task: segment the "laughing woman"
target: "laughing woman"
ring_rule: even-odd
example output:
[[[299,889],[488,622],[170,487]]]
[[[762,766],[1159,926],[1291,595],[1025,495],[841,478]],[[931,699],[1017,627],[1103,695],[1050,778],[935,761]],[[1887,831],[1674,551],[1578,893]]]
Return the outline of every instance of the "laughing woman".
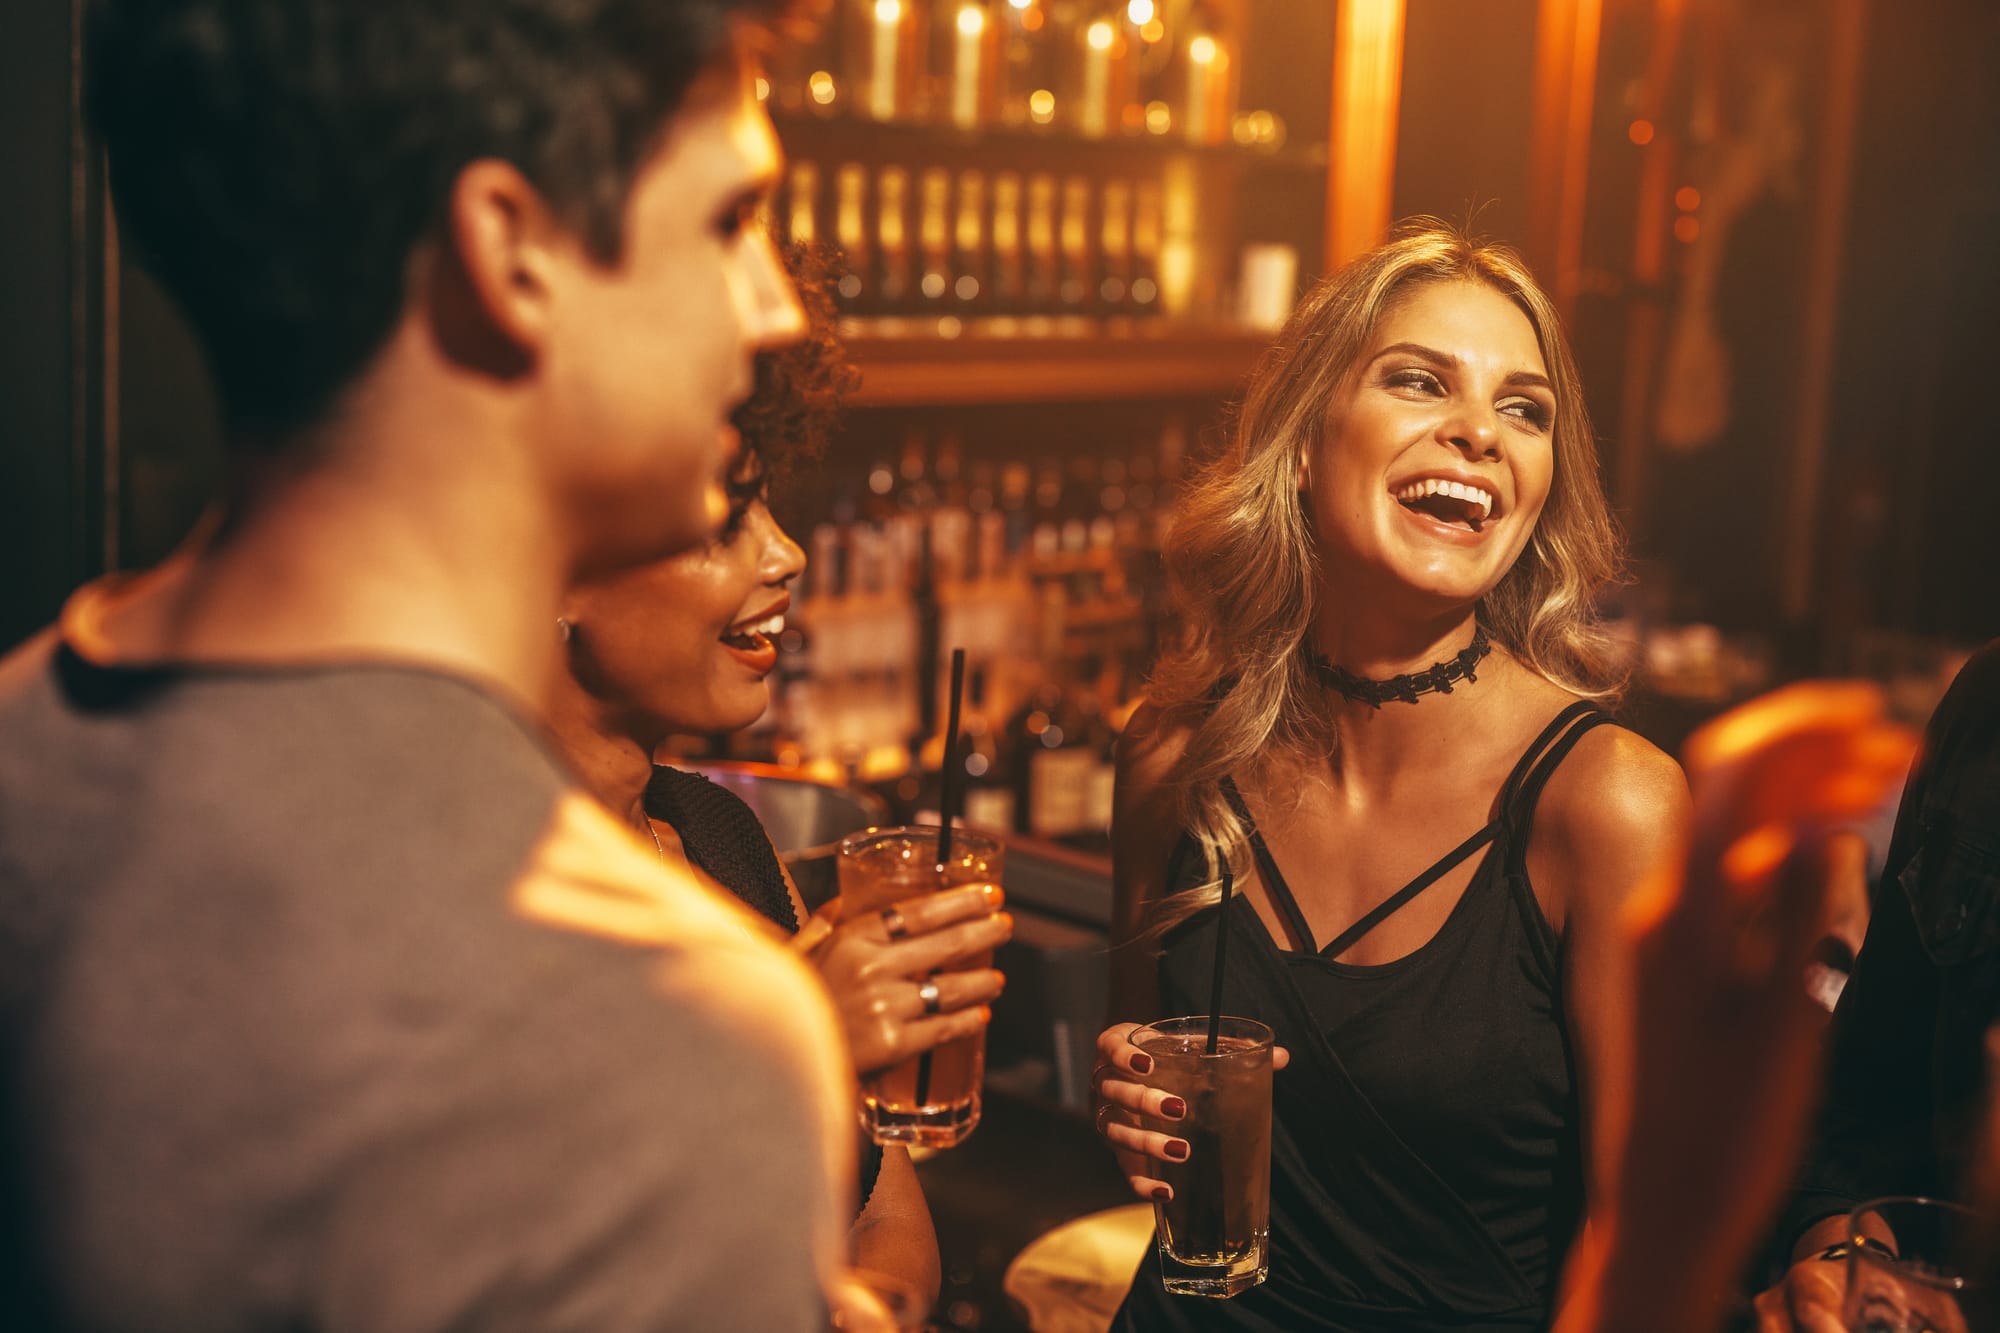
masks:
[[[1189,635],[1162,666],[1121,750],[1115,824],[1114,1025],[1099,1038],[1099,1124],[1143,1198],[1164,1189],[1156,1162],[1188,1159],[1188,1140],[1146,1128],[1171,1100],[1142,1086],[1147,1059],[1127,1041],[1134,1021],[1206,1010],[1222,867],[1235,877],[1224,1011],[1269,1023],[1290,1060],[1275,1078],[1269,1280],[1227,1302],[1167,1295],[1150,1256],[1118,1316],[1120,1329],[1506,1330],[1543,1328],[1588,1193],[1610,1188],[1630,1076],[1621,1023],[1630,1001],[1614,922],[1622,900],[1681,845],[1689,810],[1678,766],[1600,711],[1617,691],[1590,608],[1618,558],[1580,387],[1552,305],[1512,253],[1435,225],[1404,234],[1326,281],[1303,302],[1251,384],[1231,445],[1190,489],[1169,538],[1168,561]]]
[[[706,548],[577,587],[568,595],[560,625],[568,670],[557,683],[547,711],[552,732],[584,783],[663,858],[692,864],[788,933],[807,923],[806,909],[755,816],[740,799],[697,775],[653,763],[655,751],[669,736],[718,734],[743,728],[764,712],[776,654],[772,641],[790,604],[787,586],[804,568],[804,556],[767,508],[765,464],[819,445],[830,425],[849,375],[824,291],[810,280],[799,285],[812,336],[799,346],[759,357],[756,392],[736,415],[743,442],[727,522]],[[810,954],[842,1019],[857,1068],[866,1073],[983,1027],[1002,977],[986,967],[931,973],[1002,944],[1010,929],[996,886],[968,886],[899,905],[896,939],[878,916],[833,925]],[[852,1264],[901,1278],[934,1300],[940,1278],[933,1225],[906,1149],[876,1150],[863,1141],[860,1190],[862,1208],[848,1236]]]

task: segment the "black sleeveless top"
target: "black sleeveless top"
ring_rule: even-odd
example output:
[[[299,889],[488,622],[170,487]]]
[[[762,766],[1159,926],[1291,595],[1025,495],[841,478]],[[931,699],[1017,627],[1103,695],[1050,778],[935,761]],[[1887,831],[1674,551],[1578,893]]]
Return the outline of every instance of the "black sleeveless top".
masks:
[[[648,817],[673,828],[689,861],[754,910],[791,934],[801,928],[779,863],[766,832],[749,806],[732,792],[698,774],[656,764],[643,800]],[[865,1209],[877,1180],[882,1160],[881,1150],[866,1133],[860,1136],[858,1207]]]
[[[1488,824],[1318,952],[1294,952],[1272,938],[1253,906],[1234,899],[1223,1009],[1268,1023],[1293,1059],[1274,1081],[1270,1274],[1266,1283],[1228,1300],[1170,1296],[1161,1288],[1157,1254],[1149,1252],[1114,1326],[1117,1330],[1337,1330],[1348,1333],[1530,1330],[1548,1323],[1564,1258],[1582,1214],[1582,1141],[1573,1063],[1562,1010],[1560,941],[1539,908],[1526,874],[1525,851],[1537,799],[1553,771],[1585,732],[1611,719],[1587,703],[1565,708],[1530,746],[1506,781]],[[1461,898],[1431,940],[1404,957],[1375,967],[1341,963],[1336,956],[1466,858],[1484,853]],[[1159,966],[1164,1014],[1206,1011],[1218,916],[1211,908],[1167,936]],[[1296,939],[1314,940],[1303,914],[1232,784],[1224,789],[1246,827],[1263,882]],[[1168,892],[1191,888],[1203,878],[1200,849],[1184,834],[1169,869]]]

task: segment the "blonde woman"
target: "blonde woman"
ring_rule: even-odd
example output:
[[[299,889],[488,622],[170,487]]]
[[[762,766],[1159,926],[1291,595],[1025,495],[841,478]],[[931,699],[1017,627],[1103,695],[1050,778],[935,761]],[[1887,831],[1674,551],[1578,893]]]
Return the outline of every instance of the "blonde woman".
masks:
[[[1527,1330],[1547,1325],[1564,1257],[1591,1191],[1606,1188],[1621,1145],[1630,1051],[1622,1034],[1629,998],[1615,914],[1629,893],[1677,854],[1690,815],[1679,767],[1601,712],[1618,687],[1592,619],[1592,597],[1619,559],[1580,387],[1552,305],[1513,253],[1428,224],[1359,259],[1308,295],[1253,380],[1230,445],[1190,487],[1169,538],[1168,562],[1189,635],[1163,664],[1119,754],[1112,1026],[1099,1038],[1098,1123],[1143,1198],[1168,1189],[1152,1163],[1189,1159],[1188,1140],[1145,1128],[1141,1116],[1172,1121],[1183,1108],[1142,1083],[1150,1062],[1127,1041],[1135,1021],[1206,1009],[1222,867],[1235,880],[1225,1011],[1268,1022],[1287,1053],[1274,1093],[1271,1270],[1267,1283],[1225,1302],[1167,1296],[1150,1256],[1119,1315],[1119,1329]]]

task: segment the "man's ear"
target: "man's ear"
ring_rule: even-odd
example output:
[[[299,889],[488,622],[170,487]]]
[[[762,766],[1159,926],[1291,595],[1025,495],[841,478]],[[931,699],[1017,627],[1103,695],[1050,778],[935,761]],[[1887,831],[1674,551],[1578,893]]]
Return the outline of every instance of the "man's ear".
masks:
[[[496,333],[529,355],[539,350],[548,336],[559,248],[577,243],[555,219],[541,194],[512,163],[490,158],[474,161],[461,170],[449,195],[447,233],[474,306]]]

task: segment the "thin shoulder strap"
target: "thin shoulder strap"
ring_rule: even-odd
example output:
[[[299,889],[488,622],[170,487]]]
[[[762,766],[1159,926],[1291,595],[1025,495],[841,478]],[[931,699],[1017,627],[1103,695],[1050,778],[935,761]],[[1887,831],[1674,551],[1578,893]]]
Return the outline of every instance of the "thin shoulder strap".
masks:
[[[1274,902],[1279,908],[1292,932],[1294,939],[1308,952],[1314,948],[1312,932],[1259,832],[1239,790],[1228,775],[1220,780],[1221,790],[1247,832],[1260,875]]]
[[[1530,752],[1533,761],[1526,774],[1520,774],[1503,806],[1503,816],[1507,823],[1515,857],[1522,853],[1539,797],[1550,777],[1585,734],[1599,726],[1615,722],[1611,716],[1586,701],[1566,708],[1556,721],[1566,729],[1543,749],[1543,743],[1557,728],[1553,722]]]
[[[1499,813],[1504,818],[1511,812],[1538,759],[1556,738],[1577,719],[1597,710],[1596,705],[1588,701],[1578,701],[1561,710],[1526,749],[1503,785]],[[1608,716],[1598,713],[1601,720],[1609,720]]]
[[[1410,883],[1360,918],[1321,951],[1321,957],[1331,960],[1337,958],[1382,921],[1394,913],[1471,855],[1491,842],[1497,834],[1497,823],[1489,822]]]

